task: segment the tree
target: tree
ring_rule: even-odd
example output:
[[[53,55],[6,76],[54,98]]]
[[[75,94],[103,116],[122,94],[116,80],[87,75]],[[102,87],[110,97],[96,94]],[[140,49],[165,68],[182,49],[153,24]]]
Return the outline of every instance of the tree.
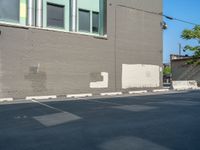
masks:
[[[190,51],[194,52],[194,54],[191,61],[187,62],[190,64],[200,64],[200,25],[196,25],[193,29],[190,30],[186,29],[183,31],[181,37],[186,40],[195,40],[199,43],[198,44],[197,46],[193,46],[187,45],[183,48],[185,49],[183,50]]]
[[[167,66],[165,67],[164,68],[163,75],[170,75],[172,72],[171,67]]]

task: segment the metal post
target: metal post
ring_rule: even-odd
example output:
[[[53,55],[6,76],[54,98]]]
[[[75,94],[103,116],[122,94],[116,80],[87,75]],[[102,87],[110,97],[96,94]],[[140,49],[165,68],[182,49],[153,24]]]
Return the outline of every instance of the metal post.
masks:
[[[27,25],[30,26],[35,26],[35,0],[28,0],[28,18]]]
[[[76,31],[77,23],[76,25],[77,21],[77,0],[72,0],[72,32],[76,32]]]
[[[181,56],[182,46],[180,42],[179,45],[179,56]]]
[[[37,0],[36,7],[36,26],[38,27],[42,27],[43,20],[42,16],[43,18],[43,4],[42,6],[43,0]]]

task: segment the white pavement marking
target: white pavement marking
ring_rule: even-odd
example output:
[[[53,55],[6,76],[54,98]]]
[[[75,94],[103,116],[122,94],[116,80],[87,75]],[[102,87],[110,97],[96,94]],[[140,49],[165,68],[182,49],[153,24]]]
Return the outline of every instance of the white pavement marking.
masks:
[[[141,94],[149,92],[146,90],[140,90],[142,91],[129,91],[129,94]]]
[[[168,92],[170,90],[168,89],[157,89],[153,90],[153,92]]]
[[[80,98],[87,97],[91,97],[93,95],[90,93],[86,93],[84,94],[70,94],[65,97],[70,98]]]
[[[97,100],[85,100],[87,101],[99,103],[105,104],[114,105],[121,106],[122,104],[110,102],[103,101]]]
[[[30,96],[26,97],[26,100],[31,100],[35,99],[36,100],[49,99],[56,99],[58,97],[55,95],[51,95],[49,96]]]
[[[1,97],[0,102],[10,102],[14,100],[13,98],[2,98]]]
[[[61,112],[64,112],[62,113],[67,112],[62,110],[51,106],[40,102],[35,100],[31,100],[32,102],[37,103],[43,106],[51,109],[54,110]]]
[[[104,96],[109,96],[122,95],[122,92],[110,92],[108,93],[102,93],[99,95]]]

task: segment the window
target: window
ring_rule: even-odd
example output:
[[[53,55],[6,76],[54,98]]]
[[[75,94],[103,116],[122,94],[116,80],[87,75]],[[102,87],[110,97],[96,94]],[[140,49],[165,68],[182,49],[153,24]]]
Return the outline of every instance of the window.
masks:
[[[93,33],[99,33],[99,13],[97,12],[93,12],[92,15],[92,29]]]
[[[84,32],[97,35],[97,34],[102,35],[106,35],[106,20],[107,0],[77,0],[76,10],[77,14],[77,28],[79,32]]]
[[[19,0],[0,0],[0,20],[10,21],[19,22]]]
[[[79,9],[79,31],[83,31],[90,32],[90,11],[85,10],[81,9]]]
[[[49,27],[53,27],[64,28],[64,7],[63,5],[59,5],[50,3],[47,3],[47,26]]]

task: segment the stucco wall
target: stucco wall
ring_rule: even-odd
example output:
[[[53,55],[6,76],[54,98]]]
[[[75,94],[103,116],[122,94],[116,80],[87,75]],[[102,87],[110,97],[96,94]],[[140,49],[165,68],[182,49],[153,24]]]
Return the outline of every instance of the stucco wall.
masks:
[[[26,96],[43,95],[57,95],[83,93],[91,92],[93,94],[101,92],[109,92],[122,90],[122,69],[123,64],[135,65],[136,64],[162,67],[162,31],[160,25],[163,17],[137,11],[126,6],[162,13],[162,0],[108,0],[107,11],[107,38],[100,38],[72,33],[68,33],[31,28],[20,28],[12,26],[0,25],[1,34],[0,37],[0,97],[9,97],[22,98]],[[161,69],[159,69],[160,79],[158,84],[162,85]],[[129,87],[133,89],[138,87]],[[96,85],[99,83],[104,85]]]
[[[172,80],[176,81],[191,80],[195,80],[199,83],[197,84],[200,85],[200,65],[191,65],[187,63],[189,59],[185,59],[187,60],[173,60],[171,61],[172,71]]]

